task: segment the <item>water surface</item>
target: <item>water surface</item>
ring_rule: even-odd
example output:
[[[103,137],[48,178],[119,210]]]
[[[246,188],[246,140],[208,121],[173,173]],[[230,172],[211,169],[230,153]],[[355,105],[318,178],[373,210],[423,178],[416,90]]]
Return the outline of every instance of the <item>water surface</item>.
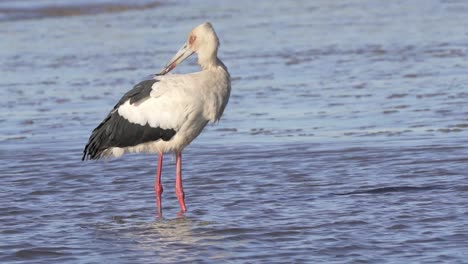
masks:
[[[468,85],[468,31],[462,22],[468,14],[468,4],[463,1],[432,1],[414,0],[385,3],[372,1],[295,1],[169,2],[139,1],[132,5],[122,1],[77,1],[72,5],[64,1],[1,1],[0,6],[0,72],[0,143],[1,184],[0,191],[0,262],[5,263],[220,263],[465,263],[468,250],[467,169]],[[191,28],[207,20],[212,22],[221,40],[220,56],[231,72],[233,92],[221,123],[209,127],[184,151],[184,181],[188,213],[180,215],[174,191],[174,160],[167,154],[163,175],[165,190],[163,197],[164,218],[156,219],[153,188],[156,160],[155,155],[128,155],[120,159],[96,162],[80,162],[82,150],[90,133],[122,95],[140,80],[159,70],[182,44]],[[194,71],[197,67],[194,57],[175,71],[180,73]]]

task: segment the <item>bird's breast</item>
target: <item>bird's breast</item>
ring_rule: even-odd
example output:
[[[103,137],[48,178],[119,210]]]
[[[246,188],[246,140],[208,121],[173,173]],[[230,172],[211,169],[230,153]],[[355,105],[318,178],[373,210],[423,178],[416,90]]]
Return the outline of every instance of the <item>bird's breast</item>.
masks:
[[[231,89],[229,75],[217,74],[219,75],[213,75],[211,79],[204,84],[200,85],[200,92],[203,99],[203,115],[207,120],[211,122],[215,122],[219,120],[222,115],[227,104],[229,99]]]

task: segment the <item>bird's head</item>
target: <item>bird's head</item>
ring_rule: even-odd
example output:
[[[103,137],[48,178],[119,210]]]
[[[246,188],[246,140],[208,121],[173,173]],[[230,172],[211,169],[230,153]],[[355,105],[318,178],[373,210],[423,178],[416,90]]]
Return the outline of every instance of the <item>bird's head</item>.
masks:
[[[187,42],[183,45],[181,49],[177,52],[160,72],[159,75],[163,75],[171,71],[179,64],[189,57],[194,53],[197,53],[198,57],[198,61],[202,68],[210,67],[210,64],[214,63],[217,58],[217,52],[219,44],[218,38],[210,22],[206,22],[191,30],[188,36]]]

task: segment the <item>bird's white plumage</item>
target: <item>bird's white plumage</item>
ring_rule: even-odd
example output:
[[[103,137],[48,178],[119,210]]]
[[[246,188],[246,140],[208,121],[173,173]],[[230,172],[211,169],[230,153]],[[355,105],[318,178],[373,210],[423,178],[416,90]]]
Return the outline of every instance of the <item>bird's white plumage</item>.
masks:
[[[170,129],[179,130],[181,125],[186,121],[187,116],[196,109],[192,109],[196,107],[197,101],[190,98],[185,88],[187,83],[179,79],[186,79],[184,75],[179,78],[171,78],[175,81],[160,81],[153,84],[152,91],[149,98],[139,103],[130,104],[130,100],[127,101],[118,108],[118,113],[127,120],[132,123],[138,124],[143,126],[148,124],[152,127],[159,127],[163,129]]]
[[[184,75],[173,75],[156,77],[159,81],[153,84],[150,98],[140,103],[130,104],[130,100],[127,101],[118,108],[118,113],[130,122],[141,125],[149,124],[152,127],[160,127],[164,129],[174,129],[178,131],[182,125],[186,122],[190,115],[196,114],[200,114],[208,121],[214,122],[219,119],[226,104],[230,92],[228,87],[229,77],[226,71],[221,67],[221,68]]]

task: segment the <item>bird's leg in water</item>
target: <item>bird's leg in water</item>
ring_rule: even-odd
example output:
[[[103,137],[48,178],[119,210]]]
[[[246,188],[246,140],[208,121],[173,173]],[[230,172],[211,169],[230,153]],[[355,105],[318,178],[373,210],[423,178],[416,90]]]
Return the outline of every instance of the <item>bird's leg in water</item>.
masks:
[[[163,187],[161,181],[161,177],[163,161],[163,154],[161,153],[159,153],[158,158],[157,173],[154,187],[155,187],[156,200],[157,208],[157,213],[160,217],[162,214],[162,199]]]
[[[177,152],[176,157],[176,183],[175,190],[179,203],[181,210],[181,212],[187,212],[184,199],[184,194],[182,180],[182,157],[180,152]]]

